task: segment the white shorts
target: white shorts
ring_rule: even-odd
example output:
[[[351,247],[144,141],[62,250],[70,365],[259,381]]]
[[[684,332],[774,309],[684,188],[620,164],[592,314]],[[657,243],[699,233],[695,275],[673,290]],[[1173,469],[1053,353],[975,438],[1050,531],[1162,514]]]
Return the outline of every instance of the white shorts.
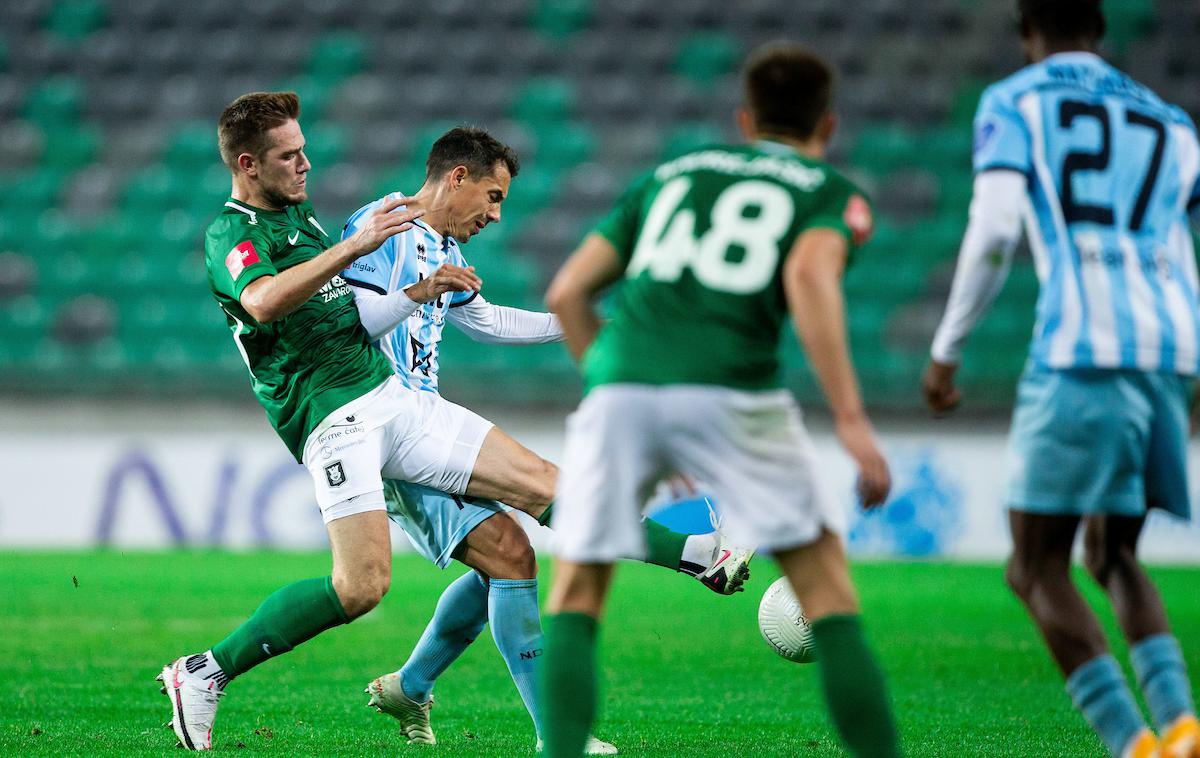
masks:
[[[723,529],[736,544],[777,551],[813,542],[824,527],[838,533],[844,532],[844,520],[817,478],[815,450],[803,426],[797,405],[787,391],[746,392],[711,386],[613,384],[593,389],[567,421],[567,434],[552,525],[557,534],[556,553],[563,559],[583,563],[611,562],[624,557],[645,556],[646,549],[640,521],[643,508],[659,479],[676,472],[704,481],[715,496],[724,518]]]
[[[445,400],[435,393],[408,389],[394,376],[374,390],[334,411],[311,433],[304,447],[303,462],[313,477],[317,502],[325,523],[365,511],[386,509],[382,495],[384,477],[421,484],[454,494],[464,494],[482,443],[493,424],[467,409]],[[378,496],[362,497],[376,492]]]

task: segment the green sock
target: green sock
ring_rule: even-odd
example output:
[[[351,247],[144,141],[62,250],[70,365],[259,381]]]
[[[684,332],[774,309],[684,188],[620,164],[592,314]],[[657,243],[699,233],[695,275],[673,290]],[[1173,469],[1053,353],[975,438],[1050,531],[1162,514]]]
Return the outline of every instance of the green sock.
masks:
[[[542,705],[542,722],[544,745],[543,758],[580,758],[595,717],[597,699],[596,652],[597,620],[581,612],[543,616],[544,653],[539,671],[540,701]]]
[[[835,615],[821,618],[811,623],[822,687],[832,719],[844,743],[853,755],[875,758],[900,757],[898,738],[887,694],[883,673],[865,639],[859,615]]]
[[[330,627],[350,622],[333,586],[331,576],[299,581],[281,588],[268,597],[249,618],[226,638],[212,648],[213,657],[230,679],[247,671],[271,657],[284,653]]]
[[[543,512],[536,520],[542,526],[549,526],[551,520],[554,504],[550,503]]]
[[[679,570],[683,552],[688,535],[675,532],[648,518],[642,521],[647,547],[647,555],[646,562],[675,570]]]

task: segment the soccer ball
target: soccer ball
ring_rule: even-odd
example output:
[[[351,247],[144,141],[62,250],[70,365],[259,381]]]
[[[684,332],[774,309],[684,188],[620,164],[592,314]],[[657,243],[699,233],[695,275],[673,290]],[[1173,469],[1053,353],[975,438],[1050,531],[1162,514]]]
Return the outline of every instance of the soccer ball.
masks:
[[[786,577],[781,577],[768,587],[761,600],[758,612],[759,629],[765,642],[778,654],[787,660],[799,663],[810,663],[816,660],[812,631]]]

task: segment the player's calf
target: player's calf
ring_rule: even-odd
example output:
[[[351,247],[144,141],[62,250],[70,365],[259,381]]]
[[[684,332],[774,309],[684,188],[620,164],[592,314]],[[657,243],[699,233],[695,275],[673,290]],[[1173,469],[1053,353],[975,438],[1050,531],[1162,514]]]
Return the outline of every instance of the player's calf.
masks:
[[[505,514],[497,514],[484,520],[469,533],[453,557],[487,576],[496,579],[534,579],[537,574],[536,556],[525,531],[513,517]]]

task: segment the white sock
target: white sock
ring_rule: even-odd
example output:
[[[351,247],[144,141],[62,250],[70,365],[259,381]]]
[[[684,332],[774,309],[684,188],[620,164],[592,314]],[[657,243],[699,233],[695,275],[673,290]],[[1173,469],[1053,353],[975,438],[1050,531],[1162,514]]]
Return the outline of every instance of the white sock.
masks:
[[[200,677],[211,682],[216,690],[222,691],[228,682],[228,677],[215,660],[210,649],[204,653],[189,656],[185,663],[185,668],[189,673]]]
[[[680,570],[695,576],[706,570],[711,564],[715,557],[716,551],[719,545],[719,536],[714,532],[709,534],[691,535],[685,541],[680,563]]]

